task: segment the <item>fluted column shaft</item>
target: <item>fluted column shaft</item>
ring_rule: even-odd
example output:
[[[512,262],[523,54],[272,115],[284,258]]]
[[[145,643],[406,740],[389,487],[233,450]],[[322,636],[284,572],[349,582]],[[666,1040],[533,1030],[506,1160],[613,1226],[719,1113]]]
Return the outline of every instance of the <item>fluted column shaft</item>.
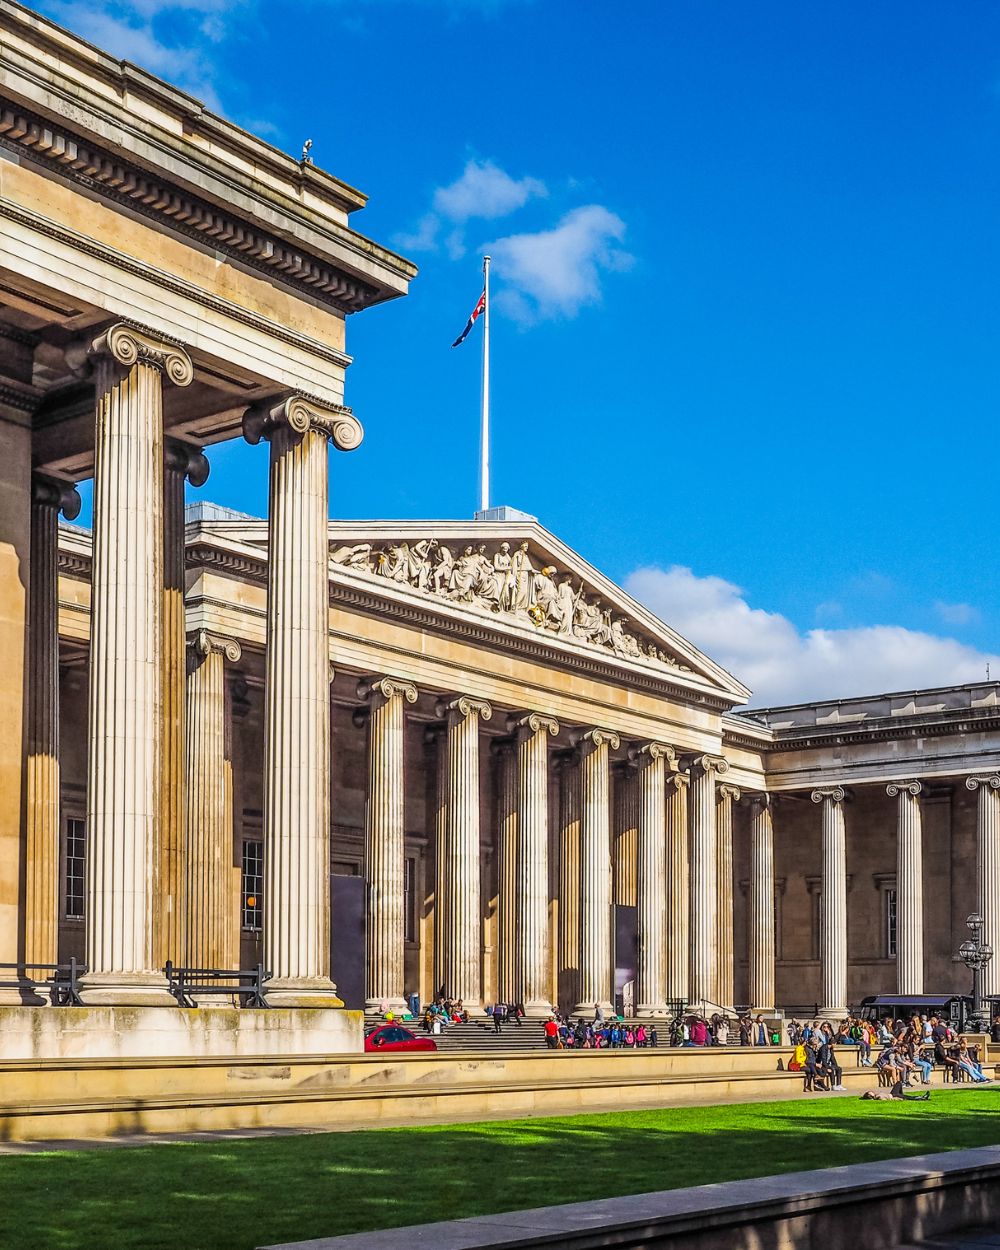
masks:
[[[161,973],[155,971],[152,918],[162,774],[159,722],[162,695],[163,513],[163,376],[183,386],[192,380],[192,365],[184,351],[118,324],[96,341],[96,395],[87,825],[88,830],[85,1001],[92,1004],[171,1002]]]
[[[208,479],[208,461],[198,449],[167,439],[164,459],[163,558],[164,584],[162,630],[161,800],[155,873],[154,955],[157,968],[172,960],[188,959],[181,952],[187,940],[183,904],[185,896],[183,850],[185,841],[186,705],[185,546],[184,500],[186,479],[199,486]]]
[[[280,1006],[341,1006],[330,977],[329,838],[330,755],[328,535],[328,441],[347,451],[361,443],[361,428],[347,410],[323,408],[295,396],[276,406],[252,409],[244,418],[244,435],[253,443],[268,437],[270,444],[264,778],[264,867],[265,901],[263,955],[272,977],[267,990],[268,1002]]]
[[[977,794],[977,910],[983,919],[982,941],[992,946],[995,955],[982,971],[982,992],[984,996],[1000,995],[1000,774],[966,778],[966,787]]]
[[[702,756],[694,759],[691,764],[690,810],[691,832],[690,901],[691,951],[690,992],[693,1002],[715,1003],[718,986],[718,860],[716,775],[728,771],[728,762],[720,757]]]
[[[228,705],[224,670],[226,661],[237,662],[242,652],[238,643],[199,631],[188,648],[187,703],[185,721],[185,814],[180,871],[178,915],[183,921],[176,957],[189,967],[230,968],[238,966],[232,921],[232,859],[233,849],[231,761],[227,757]]]
[[[740,789],[731,785],[720,785],[717,791],[718,885],[717,936],[717,957],[718,961],[716,1001],[727,1008],[732,1007],[734,1002],[734,903],[733,880],[733,802],[740,798]]]
[[[690,783],[690,774],[678,772],[671,775],[666,814],[667,831],[665,907],[668,927],[666,946],[666,998],[672,1003],[687,1003],[689,995],[689,979],[691,962],[689,928],[690,903],[688,794]]]
[[[612,902],[617,906],[636,907],[638,886],[638,842],[639,800],[637,771],[630,763],[623,762],[612,769],[613,781],[612,789],[614,818],[612,833]]]
[[[505,741],[495,744],[498,757],[498,997],[501,1002],[518,1002],[517,954],[518,828],[518,761],[513,742]]]
[[[575,754],[563,758],[561,764],[559,799],[560,805],[558,911],[558,964],[559,1006],[569,1011],[579,1003],[579,963],[581,943],[580,920],[581,876],[580,846],[581,842],[581,787],[579,762]]]
[[[27,963],[50,964],[58,961],[58,896],[60,847],[59,679],[58,656],[58,516],[61,509],[70,520],[79,514],[80,500],[76,490],[62,482],[37,477],[33,480],[30,531],[29,663],[27,686],[26,850],[25,859],[25,927],[24,958]]]
[[[775,912],[774,847],[772,809],[773,801],[769,795],[753,795],[751,802],[749,913],[749,950],[748,954],[749,976],[748,996],[751,1006],[755,1011],[772,1010],[775,1005]]]
[[[523,1003],[527,1015],[550,1011],[548,984],[548,745],[550,735],[559,734],[559,724],[551,718],[533,714],[520,721],[516,727],[518,800],[517,814],[516,969],[516,1001]]]
[[[666,1014],[666,935],[665,928],[666,886],[666,762],[673,759],[673,750],[658,743],[649,743],[637,753],[638,825],[637,871],[638,957],[636,996],[636,1014],[643,1016]]]
[[[923,994],[923,969],[922,821],[919,797],[923,788],[918,780],[887,785],[887,794],[898,801],[897,816],[897,981],[899,994]]]
[[[482,1002],[481,959],[481,875],[480,852],[479,732],[481,720],[487,720],[493,715],[490,705],[482,701],[463,697],[441,709],[447,716],[447,840],[448,867],[443,884],[447,895],[444,916],[440,979],[447,995],[471,1006]]]
[[[597,1005],[607,1012],[612,1008],[611,953],[611,854],[610,831],[609,748],[621,746],[618,735],[610,731],[595,729],[582,736],[580,745],[581,819],[581,933],[578,1011],[589,1012]]]
[[[811,800],[822,807],[822,882],[820,904],[820,947],[822,1010],[828,1017],[842,1016],[847,1008],[847,914],[846,833],[843,806],[845,794],[841,787],[812,791]]]
[[[405,797],[405,702],[414,703],[418,695],[415,686],[389,677],[359,687],[359,695],[370,699],[368,792],[365,819],[366,941],[366,1005],[371,1008],[386,1007],[395,1011],[404,1010],[404,958],[405,928],[404,901],[405,847],[404,801]]]

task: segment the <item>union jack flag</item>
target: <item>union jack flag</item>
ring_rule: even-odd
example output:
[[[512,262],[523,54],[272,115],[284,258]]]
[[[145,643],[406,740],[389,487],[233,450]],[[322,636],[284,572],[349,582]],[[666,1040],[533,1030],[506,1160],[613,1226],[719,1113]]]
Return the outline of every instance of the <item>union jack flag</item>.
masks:
[[[486,293],[484,289],[467,323],[462,332],[452,345],[453,348],[458,346],[463,342],[470,332],[475,322],[485,308]]]

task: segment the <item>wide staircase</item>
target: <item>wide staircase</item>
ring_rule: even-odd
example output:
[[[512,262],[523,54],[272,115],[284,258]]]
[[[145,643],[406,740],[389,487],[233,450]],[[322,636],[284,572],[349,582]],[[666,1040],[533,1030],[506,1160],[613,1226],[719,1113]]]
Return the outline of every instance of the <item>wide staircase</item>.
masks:
[[[492,1021],[484,1017],[474,1017],[467,1022],[445,1026],[440,1034],[426,1034],[421,1021],[403,1019],[399,1023],[421,1037],[431,1036],[439,1051],[450,1052],[536,1051],[545,1048],[544,1019],[522,1019],[519,1024],[505,1022],[497,1035]],[[659,1047],[667,1046],[669,1038],[668,1022],[657,1021]],[[366,1018],[366,1029],[385,1022],[380,1018]],[[643,1021],[648,1030],[650,1021]],[[635,1026],[638,1021],[625,1022]]]

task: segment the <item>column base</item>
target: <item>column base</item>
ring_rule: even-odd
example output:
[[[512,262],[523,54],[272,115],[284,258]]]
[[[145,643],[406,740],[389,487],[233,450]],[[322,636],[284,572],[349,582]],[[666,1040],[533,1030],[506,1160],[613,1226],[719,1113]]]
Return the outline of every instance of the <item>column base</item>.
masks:
[[[842,1021],[848,1014],[848,1009],[846,1005],[844,1006],[824,1006],[820,1008],[819,1015],[821,1019],[835,1020]]]
[[[158,973],[88,973],[79,980],[79,991],[81,1000],[85,1006],[177,1006],[176,1000],[169,990],[162,974]]]
[[[318,1009],[325,1008],[344,1008],[344,1002],[336,993],[336,987],[333,982],[325,978],[274,978],[266,983],[264,995],[269,1007],[308,1008]]]
[[[543,1000],[523,1002],[524,1019],[546,1019],[554,1013],[555,1008],[552,1004]]]

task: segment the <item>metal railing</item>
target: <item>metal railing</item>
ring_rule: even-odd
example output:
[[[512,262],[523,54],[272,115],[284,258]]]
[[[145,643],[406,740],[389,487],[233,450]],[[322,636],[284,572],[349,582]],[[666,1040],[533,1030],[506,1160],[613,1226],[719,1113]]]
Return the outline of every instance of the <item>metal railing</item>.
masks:
[[[79,978],[87,972],[87,966],[72,956],[68,962],[52,964],[23,962],[13,963],[0,963],[0,989],[17,990],[48,998],[55,1006],[84,1005],[79,990]],[[41,977],[30,975],[33,973],[49,974]],[[5,976],[6,973],[14,973],[14,976]]]
[[[164,968],[169,990],[181,1006],[193,1008],[199,1004],[197,1000],[209,996],[237,998],[242,1006],[264,1008],[268,1006],[265,995],[266,983],[274,974],[264,970],[262,963],[250,970],[234,970],[175,966],[172,961],[168,961]]]

